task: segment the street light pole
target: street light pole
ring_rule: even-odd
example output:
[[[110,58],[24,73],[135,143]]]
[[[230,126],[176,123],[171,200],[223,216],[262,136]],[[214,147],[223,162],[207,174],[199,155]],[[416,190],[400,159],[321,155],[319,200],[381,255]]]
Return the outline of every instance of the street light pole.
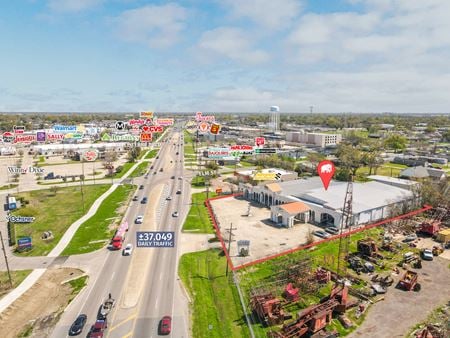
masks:
[[[0,230],[0,239],[1,241],[3,254],[4,256],[7,269],[8,276],[10,284],[10,287],[13,288],[13,284],[10,271],[9,265],[8,261],[4,244],[2,232]]]

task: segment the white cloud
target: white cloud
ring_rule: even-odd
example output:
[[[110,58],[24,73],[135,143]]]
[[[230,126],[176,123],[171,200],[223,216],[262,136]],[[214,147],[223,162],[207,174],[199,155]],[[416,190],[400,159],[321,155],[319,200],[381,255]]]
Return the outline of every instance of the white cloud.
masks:
[[[126,41],[144,43],[155,48],[164,48],[173,45],[178,39],[179,32],[183,29],[185,20],[187,16],[187,12],[185,8],[173,3],[160,6],[150,5],[125,11],[114,20],[117,25],[118,35]]]
[[[230,7],[234,18],[248,18],[260,25],[269,29],[278,29],[286,27],[300,12],[302,7],[299,0],[275,0],[277,1],[269,0],[223,0],[223,5]]]
[[[86,10],[97,6],[103,3],[105,0],[49,0],[47,4],[49,9],[55,12],[78,12]]]
[[[232,60],[249,64],[259,64],[268,61],[269,57],[268,53],[262,50],[252,48],[252,39],[250,35],[240,29],[229,27],[221,27],[203,33],[197,45],[197,53],[203,54],[205,53],[209,56],[214,57],[214,54],[226,57]]]

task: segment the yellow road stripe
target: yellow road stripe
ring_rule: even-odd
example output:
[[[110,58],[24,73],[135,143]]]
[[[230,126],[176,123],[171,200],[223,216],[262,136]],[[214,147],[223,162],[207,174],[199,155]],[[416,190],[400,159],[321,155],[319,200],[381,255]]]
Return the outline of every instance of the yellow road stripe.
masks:
[[[114,330],[125,323],[129,321],[137,316],[137,313],[136,313],[132,315],[122,321],[109,329],[109,333],[110,332]]]
[[[132,332],[129,333],[122,337],[123,338],[127,338],[132,336]]]

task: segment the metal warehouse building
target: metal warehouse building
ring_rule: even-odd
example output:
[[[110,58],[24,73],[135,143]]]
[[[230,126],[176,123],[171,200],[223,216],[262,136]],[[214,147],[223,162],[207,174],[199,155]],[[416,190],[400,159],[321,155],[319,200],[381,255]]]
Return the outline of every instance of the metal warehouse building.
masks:
[[[342,210],[347,186],[347,182],[332,181],[326,192],[319,177],[312,178],[276,183],[271,183],[254,186],[247,184],[241,184],[240,189],[243,193],[245,198],[270,208],[272,221],[282,226],[291,227],[297,223],[329,224],[328,225],[340,226]],[[414,194],[410,189],[392,185],[392,182],[373,181],[364,183],[353,183],[353,216],[355,225],[361,225],[389,217],[393,207],[398,206],[412,206],[414,202]]]

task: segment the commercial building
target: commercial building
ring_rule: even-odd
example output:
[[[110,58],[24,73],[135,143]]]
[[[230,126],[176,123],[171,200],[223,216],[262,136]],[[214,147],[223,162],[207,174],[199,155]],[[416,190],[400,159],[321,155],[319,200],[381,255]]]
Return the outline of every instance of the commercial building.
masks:
[[[316,224],[340,226],[342,210],[346,191],[347,183],[343,182],[332,181],[329,188],[325,190],[319,177],[308,178],[285,182],[271,183],[255,186],[241,183],[240,188],[245,198],[271,208],[271,220],[289,228],[298,221],[303,221]],[[395,185],[390,182],[373,181],[362,183],[357,182],[353,183],[353,221],[355,225],[361,225],[389,217],[395,207],[402,206],[408,207],[415,203],[413,192],[409,189],[401,188],[402,182]],[[297,204],[290,206],[294,202],[301,202],[302,204]],[[309,210],[305,208],[303,204],[309,208]]]
[[[334,146],[338,144],[342,141],[342,135],[340,134],[311,133],[289,132],[286,135],[286,141],[289,142],[298,143],[309,144],[317,146],[322,147]]]

